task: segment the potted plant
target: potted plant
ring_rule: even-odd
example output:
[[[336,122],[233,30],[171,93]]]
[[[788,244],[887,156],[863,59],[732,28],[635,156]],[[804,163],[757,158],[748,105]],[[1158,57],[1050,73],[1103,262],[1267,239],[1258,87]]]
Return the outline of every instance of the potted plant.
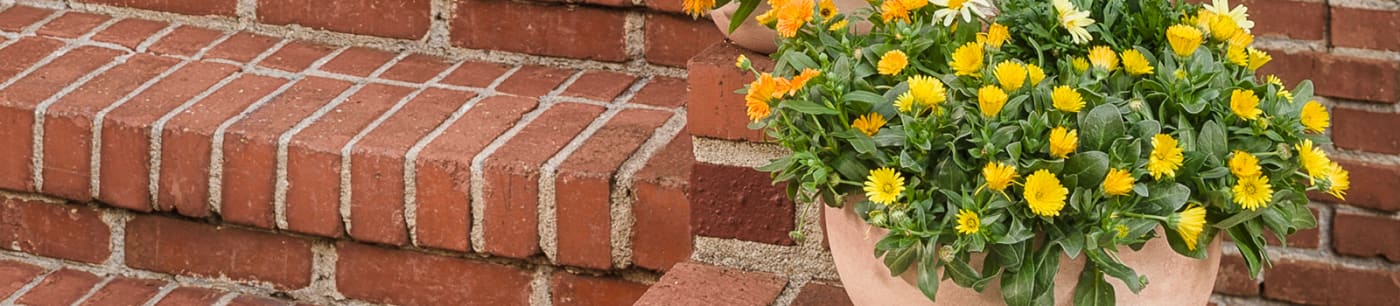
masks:
[[[780,12],[772,9],[774,7],[784,7],[786,1],[780,0],[763,1],[759,0],[683,0],[683,10],[695,18],[708,13],[714,23],[733,44],[757,52],[768,54],[776,51],[776,41],[780,34],[776,30]],[[830,17],[840,11],[850,11],[869,6],[865,0],[820,0],[815,2],[816,14]],[[857,21],[854,27],[861,34],[870,27],[870,23]]]
[[[1275,76],[1258,77],[1256,71],[1271,60],[1267,53],[1253,48],[1246,8],[1218,0],[1210,5],[1152,0],[965,0],[873,0],[870,8],[823,15],[814,0],[790,0],[773,4],[779,14],[774,26],[781,35],[772,72],[755,71],[743,57],[736,64],[756,76],[744,90],[751,124],[792,153],[761,168],[788,185],[788,196],[805,203],[824,202],[831,248],[849,295],[860,304],[895,304],[912,295],[923,300],[963,303],[1052,304],[1202,304],[1209,297],[1219,255],[1219,236],[1228,234],[1254,277],[1269,264],[1264,235],[1284,236],[1316,225],[1304,192],[1313,191],[1343,197],[1349,186],[1348,173],[1323,153],[1330,118],[1325,107],[1312,99],[1312,83],[1305,80],[1291,87]],[[873,24],[868,33],[857,33],[846,26],[858,19]]]

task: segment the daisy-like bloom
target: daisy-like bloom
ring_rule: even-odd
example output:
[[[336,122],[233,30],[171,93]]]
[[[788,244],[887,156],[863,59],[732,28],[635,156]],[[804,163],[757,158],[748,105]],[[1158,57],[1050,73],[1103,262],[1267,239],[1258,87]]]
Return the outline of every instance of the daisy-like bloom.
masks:
[[[994,69],[994,73],[1000,86],[1007,91],[1014,91],[1020,88],[1024,85],[1027,75],[1026,67],[1019,63],[1007,60],[995,65]]]
[[[880,74],[887,75],[895,75],[901,72],[908,65],[908,59],[905,53],[900,50],[892,50],[887,52],[882,56],[877,65],[878,71]]]
[[[973,22],[972,16],[982,17],[985,16],[984,8],[993,6],[986,0],[930,0],[929,2],[944,8],[939,9],[934,12],[934,16],[935,20],[942,20],[944,26],[951,26],[958,16],[961,16],[964,22]]]
[[[1044,71],[1038,66],[1034,64],[1027,64],[1026,66],[1029,79],[1031,85],[1034,86],[1039,84],[1046,76]]]
[[[1089,62],[1083,57],[1074,57],[1071,62],[1072,66],[1076,71],[1081,72],[1086,71],[1090,66]]]
[[[1226,57],[1229,62],[1237,66],[1244,67],[1249,67],[1249,57],[1245,47],[1240,45],[1231,44],[1226,47]]]
[[[1258,107],[1259,103],[1259,99],[1252,90],[1236,89],[1232,93],[1230,101],[1230,108],[1235,115],[1246,120],[1257,120],[1263,112]]]
[[[1051,2],[1057,11],[1059,24],[1063,27],[1071,34],[1072,42],[1076,44],[1083,44],[1089,42],[1092,38],[1091,34],[1087,31],[1086,27],[1095,23],[1094,19],[1089,18],[1090,12],[1078,10],[1069,0],[1055,0]]]
[[[1233,45],[1248,46],[1252,44],[1254,37],[1252,34],[1242,31],[1237,31],[1227,42],[1228,44]]]
[[[988,189],[1000,192],[1005,190],[1017,176],[1014,166],[998,162],[990,162],[982,168],[982,173],[987,182]]]
[[[683,0],[683,11],[693,17],[698,17],[713,9],[716,3],[716,0]]]
[[[1249,64],[1248,68],[1251,70],[1257,70],[1265,64],[1272,60],[1272,57],[1264,51],[1256,49],[1251,47],[1247,49],[1249,57]]]
[[[918,75],[908,78],[909,87],[914,99],[925,106],[934,107],[946,101],[947,97],[946,93],[946,89],[942,81],[926,75]]]
[[[864,185],[864,190],[868,199],[873,202],[886,205],[894,203],[905,188],[905,181],[903,177],[892,168],[884,167],[871,170]]]
[[[970,42],[956,49],[952,55],[952,59],[948,65],[953,68],[958,76],[967,76],[976,75],[983,65],[983,51],[982,45],[976,42]]]
[[[1049,141],[1050,152],[1052,157],[1059,158],[1066,158],[1068,154],[1073,152],[1077,149],[1078,143],[1077,130],[1071,130],[1064,127],[1056,127],[1050,132]]]
[[[1240,177],[1237,181],[1236,185],[1232,188],[1233,194],[1233,202],[1248,210],[1253,211],[1266,206],[1272,199],[1273,191],[1267,176],[1258,175],[1254,176]]]
[[[998,23],[993,23],[989,28],[986,34],[986,43],[993,48],[1001,48],[1003,44],[1010,40],[1009,29],[1005,26]]]
[[[835,32],[839,32],[845,30],[848,25],[849,21],[848,19],[843,19],[831,24],[828,28],[829,31]]]
[[[818,13],[822,18],[822,20],[830,20],[836,16],[839,12],[839,9],[835,5],[833,0],[821,0],[818,4]]]
[[[1265,80],[1267,84],[1272,84],[1281,87],[1285,86],[1284,85],[1283,81],[1277,76],[1273,74],[1270,74],[1265,77]]]
[[[1200,45],[1202,40],[1202,35],[1201,31],[1194,27],[1181,24],[1177,24],[1168,28],[1166,35],[1171,46],[1175,54],[1181,57],[1187,57],[1192,55]]]
[[[1237,177],[1246,177],[1259,176],[1261,173],[1261,169],[1257,157],[1245,151],[1235,150],[1228,163],[1231,173]]]
[[[1345,200],[1345,195],[1349,187],[1349,172],[1344,169],[1339,165],[1334,162],[1329,164],[1329,169],[1325,175],[1329,184],[1326,192],[1340,199]]]
[[[897,0],[887,0],[882,3],[880,8],[882,20],[887,23],[896,20],[901,20],[905,22],[910,22],[909,9],[905,7],[903,1]]]
[[[1301,111],[1301,122],[1307,132],[1317,133],[1321,133],[1327,129],[1330,125],[1330,118],[1326,108],[1315,100],[1311,100],[1304,105]]]
[[[1291,104],[1292,103],[1293,103],[1294,98],[1293,94],[1286,89],[1281,88],[1276,92],[1276,96]]]
[[[785,94],[789,96],[794,95],[805,86],[808,81],[815,78],[821,74],[819,70],[809,68],[805,68],[801,73],[790,81]]]
[[[1105,193],[1112,196],[1121,196],[1129,194],[1132,191],[1135,181],[1130,172],[1122,169],[1113,168],[1110,169],[1103,182],[1102,187]]]
[[[1126,225],[1122,224],[1118,224],[1115,228],[1116,233],[1116,238],[1121,239],[1127,238],[1127,237],[1129,233],[1129,229]]]
[[[1130,74],[1135,76],[1142,75],[1149,75],[1154,73],[1154,66],[1146,59],[1144,55],[1135,49],[1129,49],[1121,52],[1121,56],[1124,69]]]
[[[1205,225],[1206,209],[1196,204],[1191,204],[1183,211],[1173,215],[1168,219],[1169,226],[1175,229],[1182,238],[1188,249],[1193,251],[1197,249],[1199,236],[1203,230]]]
[[[1076,90],[1066,85],[1055,86],[1052,92],[1052,103],[1055,108],[1061,111],[1073,113],[1079,112],[1085,105],[1081,94]]]
[[[1215,14],[1210,14],[1211,17],[1208,24],[1208,28],[1212,37],[1217,41],[1227,41],[1242,30],[1238,26],[1230,17]]]
[[[912,11],[919,9],[929,4],[931,2],[927,0],[898,0],[907,10]]]
[[[1068,194],[1068,189],[1062,185],[1057,177],[1046,169],[1041,169],[1027,177],[1025,182],[1023,196],[1032,212],[1038,215],[1046,217],[1057,217],[1063,208]]]
[[[978,215],[971,210],[965,209],[960,209],[957,215],[957,225],[954,227],[959,234],[969,235],[978,233],[980,229],[980,221]]]
[[[900,112],[907,113],[912,113],[913,107],[916,102],[916,99],[911,91],[906,91],[898,96],[894,104]]]
[[[1088,57],[1093,66],[1104,69],[1108,71],[1112,71],[1117,69],[1119,62],[1117,55],[1113,50],[1106,46],[1100,45],[1090,49]]]
[[[767,2],[772,9],[769,10],[760,15],[755,17],[755,20],[761,24],[767,26],[775,26],[777,21],[780,9],[779,8],[785,7],[788,0],[768,0]]]
[[[768,73],[762,73],[758,79],[750,83],[748,91],[745,97],[747,109],[747,114],[750,120],[756,122],[767,117],[770,113],[769,100],[782,95],[779,91],[780,81]]]
[[[789,1],[779,9],[778,18],[776,29],[780,36],[787,38],[795,37],[799,29],[813,19],[814,2],[809,0],[798,0],[794,1]]]
[[[851,126],[856,129],[869,136],[874,136],[887,121],[881,114],[872,112],[855,119]]]
[[[1231,9],[1227,0],[1213,0],[1213,4],[1205,4],[1204,9],[1216,15],[1221,19],[1227,19],[1233,21],[1242,30],[1246,32],[1250,31],[1254,25],[1254,22],[1248,20],[1247,8],[1242,5],[1238,5]]]
[[[1298,152],[1299,162],[1304,169],[1308,174],[1310,178],[1315,179],[1324,178],[1329,170],[1329,167],[1332,162],[1326,154],[1320,147],[1316,147],[1311,140],[1305,139],[1295,146]]]
[[[1178,144],[1179,141],[1167,134],[1158,134],[1153,137],[1152,142],[1153,149],[1149,156],[1149,160],[1147,166],[1148,170],[1155,180],[1161,180],[1163,176],[1170,177],[1174,177],[1176,171],[1182,164],[1184,159],[1183,150]]]
[[[1008,96],[1003,90],[993,85],[988,85],[981,87],[978,91],[978,105],[982,115],[989,118],[996,116],[1007,102]]]

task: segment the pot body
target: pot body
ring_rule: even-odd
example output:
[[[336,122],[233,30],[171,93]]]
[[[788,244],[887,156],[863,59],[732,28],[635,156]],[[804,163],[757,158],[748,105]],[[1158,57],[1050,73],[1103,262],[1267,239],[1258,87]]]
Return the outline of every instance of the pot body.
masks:
[[[844,287],[855,305],[926,305],[933,304],[917,289],[917,266],[912,266],[899,277],[891,277],[881,258],[873,257],[875,244],[886,235],[887,231],[867,224],[853,211],[854,203],[849,201],[843,208],[823,207],[831,252]],[[1149,283],[1139,294],[1133,294],[1117,279],[1109,278],[1108,282],[1115,287],[1116,302],[1120,305],[1203,305],[1207,303],[1214,286],[1220,259],[1220,240],[1215,240],[1207,249],[1208,259],[1200,260],[1176,254],[1164,238],[1150,240],[1139,252],[1122,246],[1118,253],[1124,264],[1147,276]],[[937,303],[944,305],[1003,305],[999,282],[994,280],[980,293],[957,285],[950,280],[945,280],[938,286]],[[1055,305],[1072,305],[1073,292],[1086,260],[1083,255],[1071,259],[1061,254],[1059,270],[1055,280]],[[980,256],[974,254],[974,267],[980,267]]]
[[[766,1],[761,1],[750,16],[737,28],[732,33],[728,31],[730,23],[739,6],[739,1],[733,1],[710,12],[710,17],[720,31],[734,44],[750,50],[765,54],[770,54],[776,51],[777,32],[758,23],[754,18],[772,9]],[[853,12],[858,9],[871,6],[864,0],[834,0],[836,7],[842,12],[846,13]],[[858,20],[851,20],[851,24],[858,34],[868,32],[871,25],[868,21]]]

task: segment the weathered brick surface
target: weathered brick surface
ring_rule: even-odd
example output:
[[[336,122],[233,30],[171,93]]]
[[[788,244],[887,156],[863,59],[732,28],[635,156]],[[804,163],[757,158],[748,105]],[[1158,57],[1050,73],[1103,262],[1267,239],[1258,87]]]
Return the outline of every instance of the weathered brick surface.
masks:
[[[1331,6],[1331,23],[1329,29],[1332,36],[1332,43],[1338,46],[1356,48],[1395,51],[1400,51],[1400,37],[1394,34],[1400,32],[1400,11],[1394,10],[1376,10]]]
[[[64,87],[101,66],[119,54],[115,51],[93,47],[83,47],[67,52],[6,88],[0,92],[0,122],[6,122],[0,129],[0,139],[4,145],[0,146],[0,169],[7,169],[0,176],[0,188],[15,190],[33,190],[31,159],[33,148],[33,138],[34,112],[40,103],[56,93]],[[36,42],[36,51],[49,49],[48,41]],[[21,58],[28,57],[20,54]]]
[[[24,305],[67,305],[75,302],[84,295],[102,279],[97,276],[87,272],[69,269],[62,269],[46,275],[42,281],[28,291],[15,302]]]
[[[87,299],[81,304],[85,306],[112,305],[142,305],[147,301],[154,297],[166,283],[162,281],[146,279],[140,279],[121,277],[117,277],[112,280],[96,291]]]
[[[281,25],[292,24],[338,32],[415,40],[421,38],[426,34],[431,20],[429,0],[339,0],[329,3],[319,0],[258,0],[257,17],[260,22]]]
[[[101,218],[101,213],[94,208],[48,203],[6,197],[0,205],[0,247],[9,250],[20,251],[37,255],[91,263],[101,263],[109,257],[109,238],[110,228]]]
[[[1400,262],[1400,245],[1394,242],[1400,242],[1400,221],[1393,218],[1382,217],[1339,211],[1334,215],[1332,224],[1333,236],[1332,242],[1336,252],[1347,255],[1365,257],[1383,257],[1393,262]]]
[[[524,305],[529,303],[531,272],[515,267],[465,259],[444,257],[407,251],[393,250],[343,242],[337,244],[336,287],[348,297],[373,302],[406,305]]]
[[[11,32],[18,32],[40,21],[54,13],[51,10],[21,5],[16,5],[6,9],[0,13],[0,30]]]
[[[159,306],[201,305],[211,305],[224,295],[225,293],[210,289],[194,287],[180,287],[173,290],[164,296],[159,302],[154,305]]]
[[[314,62],[332,53],[335,49],[334,47],[313,43],[295,41],[284,45],[277,51],[269,56],[259,63],[260,66],[291,72],[300,72],[311,66]]]
[[[1269,298],[1292,303],[1326,305],[1377,305],[1390,304],[1400,298],[1400,290],[1396,290],[1396,284],[1400,282],[1400,272],[1381,270],[1364,270],[1351,268],[1332,263],[1292,259],[1279,259],[1274,261],[1273,268],[1264,275],[1263,295]]]
[[[1384,112],[1379,112],[1347,107],[1334,107],[1333,112],[1333,125],[1332,132],[1334,143],[1341,148],[1388,154],[1400,154],[1400,135],[1388,132],[1400,127],[1400,113]],[[1356,180],[1362,184],[1371,183],[1363,180]]]
[[[689,71],[688,120],[688,128],[693,135],[714,138],[753,141],[761,141],[762,132],[746,128],[749,120],[746,116],[743,95],[734,93],[736,89],[742,88],[752,80],[752,76],[733,65],[735,58],[742,54],[750,58],[756,68],[764,71],[771,70],[773,63],[764,55],[757,54],[726,43],[719,43],[708,48],[692,59],[687,66]]]
[[[0,261],[0,295],[9,296],[30,283],[33,279],[42,275],[47,271],[43,268],[29,264],[5,260],[7,261]]]
[[[730,238],[773,244],[788,245],[796,244],[787,234],[796,227],[793,219],[795,208],[792,200],[788,199],[784,190],[785,184],[774,185],[768,174],[750,168],[702,163],[695,163],[690,183],[691,201],[691,224],[694,234],[707,237]]]
[[[37,34],[49,36],[68,38],[75,38],[88,33],[98,26],[111,18],[107,16],[78,12],[64,12],[62,15],[45,24],[36,31]]]
[[[170,25],[164,22],[139,19],[124,19],[110,26],[94,35],[91,39],[95,41],[112,43],[124,46],[130,49],[135,49],[150,37]]]
[[[310,241],[272,234],[238,229],[226,228],[155,216],[138,216],[127,223],[125,244],[126,264],[134,268],[182,275],[212,277],[224,276],[234,280],[266,282],[279,289],[296,289],[306,287],[310,281],[312,255]]]
[[[421,83],[426,82],[435,77],[445,70],[451,67],[452,63],[445,59],[423,54],[413,54],[405,57],[383,73],[381,77],[386,79],[417,83]]]
[[[457,3],[457,10],[452,23],[452,44],[459,47],[481,49],[492,49],[541,55],[618,62],[627,59],[624,34],[625,14],[621,11],[582,6],[547,5],[496,0],[465,0]]]
[[[1327,23],[1327,4],[1323,2],[1288,0],[1245,0],[1238,3],[1231,3],[1231,5],[1245,5],[1248,9],[1250,20],[1255,22],[1252,34],[1264,37],[1282,37],[1305,40],[1318,40],[1323,39]]]
[[[759,272],[746,272],[729,268],[711,266],[694,263],[682,263],[677,265],[654,285],[637,301],[637,305],[768,305],[773,302],[786,284],[787,280],[776,275]]]
[[[231,36],[212,48],[204,54],[204,58],[219,59],[225,59],[240,62],[248,62],[276,45],[280,39],[273,37],[244,32],[240,32],[231,35]]]
[[[1291,84],[1306,79],[1311,79],[1314,83],[1317,95],[1360,100],[1382,103],[1400,103],[1400,62],[1315,52],[1300,52],[1292,53],[1276,50],[1267,50],[1272,56],[1274,60],[1259,70],[1261,75],[1268,73],[1274,73]]]
[[[336,73],[362,77],[366,77],[386,63],[395,58],[395,54],[383,51],[361,47],[350,47],[320,67],[319,70]]]
[[[664,107],[677,107],[686,105],[687,88],[687,84],[685,79],[665,77],[653,77],[628,103],[633,103]]]
[[[165,55],[192,56],[203,49],[209,46],[216,40],[225,35],[224,33],[214,30],[191,26],[180,26],[161,38],[158,42],[150,46],[148,50],[157,54]]]
[[[1224,294],[1236,296],[1259,296],[1261,288],[1260,280],[1252,279],[1243,258],[1239,255],[1224,255],[1221,260],[1219,273],[1215,282],[1214,292]]]
[[[141,9],[170,12],[191,15],[209,15],[234,16],[237,5],[237,0],[218,0],[196,1],[168,0],[76,0],[80,2],[136,8]]]
[[[511,69],[511,66],[502,64],[479,62],[465,62],[456,69],[441,80],[440,83],[452,85],[485,88],[505,73]]]
[[[636,78],[630,75],[620,73],[604,71],[592,70],[584,73],[560,95],[570,97],[576,97],[605,102],[610,102],[630,87]]]
[[[688,16],[684,16],[668,14],[647,14],[644,30],[647,44],[644,53],[647,61],[655,64],[678,67],[686,66],[687,61],[711,45],[724,40],[722,33],[709,19],[693,19]]]
[[[584,276],[561,271],[553,274],[550,280],[550,288],[553,305],[559,306],[612,305],[632,305],[647,291],[648,285],[622,280]]]
[[[853,304],[843,288],[839,286],[839,282],[835,285],[814,281],[812,281],[803,286],[797,297],[793,300],[792,305],[799,306],[849,306]]]
[[[667,270],[673,265],[689,258],[693,248],[690,219],[691,208],[687,189],[694,158],[691,138],[687,132],[682,131],[666,146],[648,161],[647,165],[634,176],[635,189],[632,210],[635,219],[632,238],[633,260],[636,265],[650,269]]]
[[[496,89],[501,92],[511,94],[529,97],[533,97],[542,96],[554,89],[568,78],[574,71],[570,70],[538,66],[527,66],[522,67],[499,85]]]

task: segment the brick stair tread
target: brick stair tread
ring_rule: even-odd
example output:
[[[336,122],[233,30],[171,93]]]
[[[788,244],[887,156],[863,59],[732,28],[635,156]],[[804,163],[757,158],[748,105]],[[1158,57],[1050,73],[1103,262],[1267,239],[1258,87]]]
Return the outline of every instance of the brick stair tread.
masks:
[[[700,263],[687,262],[677,264],[669,271],[638,300],[634,305],[771,305],[787,284],[788,279],[769,273],[744,271],[731,268],[708,265]]]
[[[285,299],[247,292],[231,291],[225,289],[189,286],[163,279],[132,277],[115,273],[107,273],[89,270],[75,265],[48,265],[9,259],[0,259],[0,299],[13,303],[32,305],[141,305],[147,303],[158,305],[221,305],[282,305],[315,305],[310,303],[291,301]]]

